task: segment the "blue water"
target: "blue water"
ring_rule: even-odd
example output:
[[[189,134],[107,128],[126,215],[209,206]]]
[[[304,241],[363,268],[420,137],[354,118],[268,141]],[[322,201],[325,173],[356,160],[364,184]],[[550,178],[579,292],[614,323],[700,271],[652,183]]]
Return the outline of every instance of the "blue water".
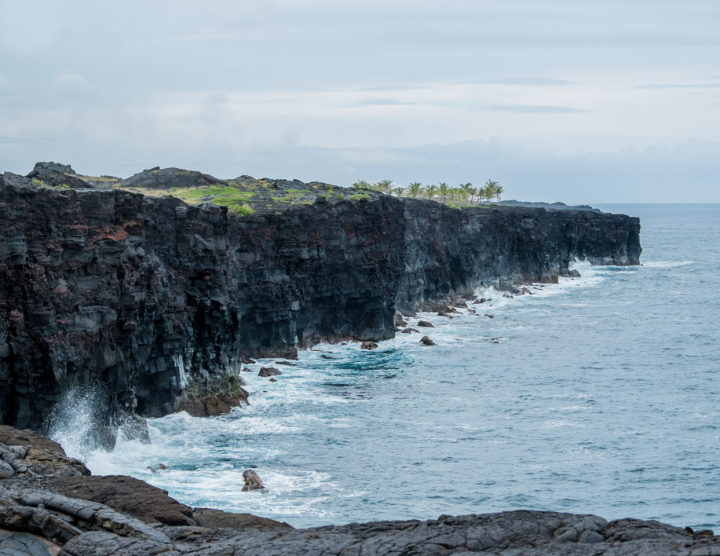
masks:
[[[462,314],[451,320],[425,315],[436,327],[425,331],[439,345],[425,348],[418,343],[420,335],[401,335],[372,352],[361,351],[357,345],[328,346],[302,353],[297,367],[283,367],[277,384],[256,376],[262,361],[243,374],[251,394],[251,406],[224,417],[203,419],[180,414],[150,421],[151,446],[121,441],[113,453],[93,452],[87,462],[94,473],[128,473],[165,489],[183,503],[260,514],[301,527],[385,519],[434,518],[442,514],[480,513],[524,508],[598,514],[609,519],[630,516],[695,527],[720,527],[720,302],[720,205],[617,205],[600,208],[641,217],[644,266],[627,268],[576,266],[584,277],[531,291],[537,295],[506,299],[489,291],[494,302],[477,307],[481,316]],[[242,493],[242,472],[252,465],[265,481],[268,491]],[[170,469],[152,474],[146,467],[166,463]]]

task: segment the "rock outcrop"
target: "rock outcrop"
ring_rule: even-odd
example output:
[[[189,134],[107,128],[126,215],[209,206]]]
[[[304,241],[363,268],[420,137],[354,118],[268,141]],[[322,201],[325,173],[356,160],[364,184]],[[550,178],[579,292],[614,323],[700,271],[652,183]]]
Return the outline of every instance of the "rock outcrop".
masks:
[[[639,264],[639,219],[618,215],[508,207],[476,207],[457,210],[435,202],[396,198],[371,192],[357,194],[325,185],[243,178],[218,186],[212,176],[175,169],[154,169],[109,187],[93,187],[94,179],[78,176],[87,187],[76,189],[33,184],[31,179],[6,174],[0,181],[0,422],[39,430],[64,389],[96,384],[100,425],[112,432],[132,415],[157,416],[184,409],[195,415],[215,415],[248,400],[239,376],[241,360],[250,356],[295,358],[298,350],[321,341],[378,341],[394,337],[396,310],[410,314],[429,305],[446,307],[453,296],[468,294],[478,284],[506,289],[522,282],[553,282],[575,257],[602,264]],[[173,184],[210,191],[220,187],[228,204],[227,188],[253,187],[242,196],[256,200],[246,216],[237,216],[225,207],[203,201],[193,206],[171,196],[148,196],[119,188],[123,183],[132,188],[173,190]],[[66,167],[46,164],[34,170],[45,175],[75,176]]]

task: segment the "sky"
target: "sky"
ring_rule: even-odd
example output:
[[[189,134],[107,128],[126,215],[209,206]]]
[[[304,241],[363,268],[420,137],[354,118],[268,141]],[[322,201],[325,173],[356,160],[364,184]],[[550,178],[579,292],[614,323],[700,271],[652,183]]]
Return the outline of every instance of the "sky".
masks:
[[[0,0],[0,170],[27,174],[38,160],[68,163],[81,174],[127,176],[154,166],[196,169],[225,179],[241,175],[321,181],[349,187],[355,180],[460,184],[499,181],[508,199],[577,203],[678,202],[720,202],[720,2],[716,0],[237,0],[126,0],[112,3],[80,0]]]

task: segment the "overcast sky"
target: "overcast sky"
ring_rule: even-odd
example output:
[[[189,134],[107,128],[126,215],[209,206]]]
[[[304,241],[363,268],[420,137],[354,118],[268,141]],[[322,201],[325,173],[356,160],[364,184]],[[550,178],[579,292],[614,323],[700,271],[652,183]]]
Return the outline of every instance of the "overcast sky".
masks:
[[[0,170],[27,174],[38,159],[70,163],[80,173],[126,176],[156,165],[198,169],[222,178],[247,175],[318,180],[347,186],[357,179],[481,184],[490,177],[505,186],[506,198],[574,202],[720,202],[720,0],[261,0],[125,0],[121,2],[0,0]]]

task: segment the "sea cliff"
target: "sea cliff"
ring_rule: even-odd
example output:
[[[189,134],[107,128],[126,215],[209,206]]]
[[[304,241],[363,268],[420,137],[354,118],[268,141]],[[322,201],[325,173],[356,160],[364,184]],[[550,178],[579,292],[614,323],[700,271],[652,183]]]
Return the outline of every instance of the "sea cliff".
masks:
[[[640,263],[639,220],[629,216],[570,210],[560,211],[515,207],[471,207],[454,209],[433,201],[397,198],[370,192],[358,194],[330,186],[278,180],[259,183],[245,176],[227,183],[197,172],[152,169],[128,180],[79,177],[70,170],[38,165],[27,179],[7,173],[0,180],[0,423],[39,430],[47,424],[48,410],[68,388],[91,385],[100,389],[99,418],[111,432],[131,415],[158,416],[184,409],[198,416],[224,413],[248,398],[238,374],[242,360],[249,357],[296,357],[297,350],[321,341],[382,340],[394,337],[396,310],[408,314],[457,295],[469,295],[478,284],[507,290],[525,282],[555,282],[575,258],[598,264],[631,265]],[[192,204],[164,193],[176,192],[179,181],[187,189],[209,187],[237,188],[250,199],[241,213],[211,201]]]

